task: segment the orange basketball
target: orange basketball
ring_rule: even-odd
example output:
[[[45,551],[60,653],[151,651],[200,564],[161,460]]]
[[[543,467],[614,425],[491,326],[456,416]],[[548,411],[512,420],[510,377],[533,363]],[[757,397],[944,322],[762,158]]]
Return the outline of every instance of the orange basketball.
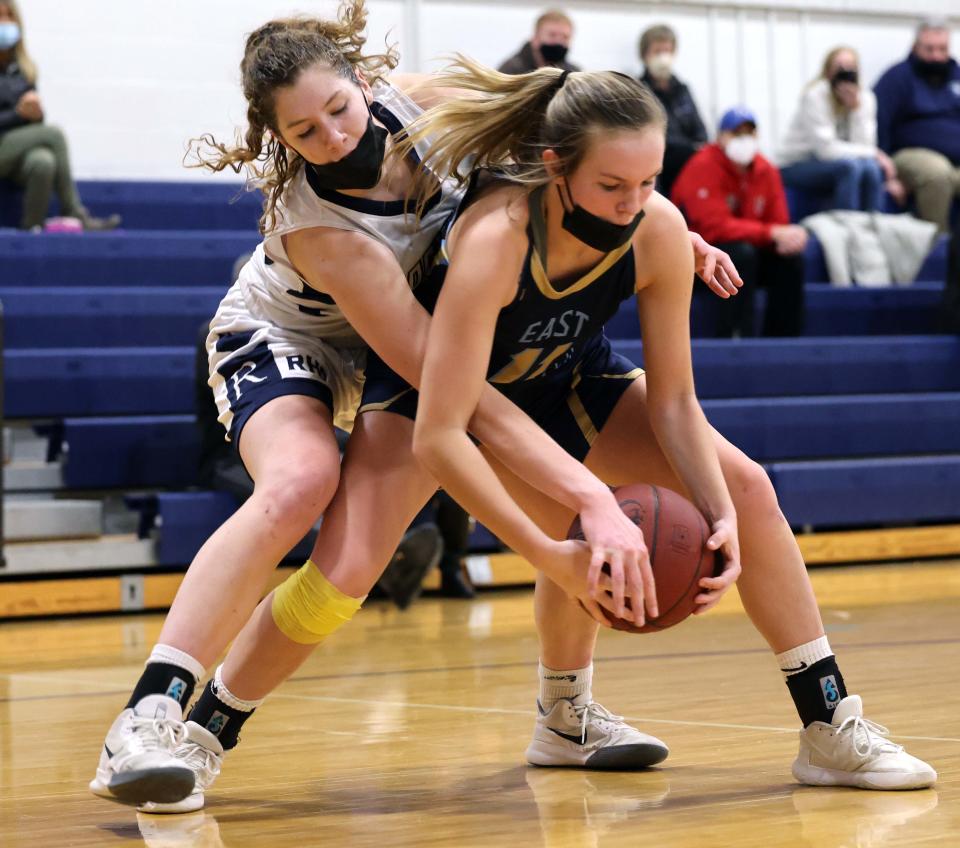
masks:
[[[614,629],[637,633],[657,632],[680,623],[697,608],[694,598],[700,593],[699,580],[705,577],[720,575],[724,562],[721,553],[708,550],[705,545],[711,534],[707,522],[694,505],[674,491],[654,485],[639,483],[616,488],[615,495],[622,510],[642,530],[649,555],[656,587],[659,615],[656,619],[647,619],[643,627],[637,627],[633,622],[618,618],[604,608],[604,613]],[[571,525],[567,538],[584,540],[579,517]],[[610,573],[606,563],[603,570]]]

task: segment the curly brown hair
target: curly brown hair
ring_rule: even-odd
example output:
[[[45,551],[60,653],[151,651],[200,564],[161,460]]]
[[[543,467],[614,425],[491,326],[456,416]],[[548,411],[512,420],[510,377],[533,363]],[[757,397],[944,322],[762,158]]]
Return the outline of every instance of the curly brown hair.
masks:
[[[364,0],[343,0],[335,22],[306,17],[278,19],[264,24],[248,36],[240,67],[243,90],[247,103],[247,131],[231,146],[220,143],[209,133],[190,141],[186,158],[194,157],[196,161],[187,163],[189,167],[203,167],[217,173],[229,167],[237,174],[245,167],[265,196],[263,213],[259,223],[261,234],[275,227],[277,205],[285,188],[303,166],[303,159],[280,143],[275,110],[275,93],[278,88],[293,85],[303,71],[318,64],[329,68],[342,77],[356,82],[358,69],[371,84],[396,67],[399,57],[394,45],[387,45],[384,53],[367,55],[363,52],[367,14]]]

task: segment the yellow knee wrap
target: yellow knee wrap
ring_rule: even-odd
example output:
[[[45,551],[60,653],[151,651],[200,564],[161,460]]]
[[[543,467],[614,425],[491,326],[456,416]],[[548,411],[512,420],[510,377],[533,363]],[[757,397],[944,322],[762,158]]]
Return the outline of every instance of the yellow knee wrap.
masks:
[[[309,559],[303,567],[289,577],[274,591],[271,609],[273,620],[282,633],[293,641],[302,644],[315,644],[322,641],[351,619],[360,608],[366,597],[356,598],[344,594],[325,577]]]

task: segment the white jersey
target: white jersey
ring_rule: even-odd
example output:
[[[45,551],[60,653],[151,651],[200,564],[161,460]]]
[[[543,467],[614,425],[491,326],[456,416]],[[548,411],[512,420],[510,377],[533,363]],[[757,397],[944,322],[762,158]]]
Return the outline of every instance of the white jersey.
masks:
[[[295,270],[286,253],[282,240],[285,235],[307,228],[326,227],[364,233],[388,247],[393,253],[413,288],[417,285],[434,257],[433,245],[443,223],[456,208],[463,191],[452,178],[441,180],[441,191],[430,204],[419,222],[403,200],[383,201],[349,196],[320,187],[310,167],[304,167],[287,186],[277,206],[276,224],[241,271],[236,284],[252,316],[283,328],[318,336],[335,347],[360,347],[363,342],[329,294],[306,282]],[[377,83],[373,88],[372,114],[395,136],[424,111],[403,92],[387,83]],[[415,147],[417,155],[422,159],[431,141],[425,139]]]

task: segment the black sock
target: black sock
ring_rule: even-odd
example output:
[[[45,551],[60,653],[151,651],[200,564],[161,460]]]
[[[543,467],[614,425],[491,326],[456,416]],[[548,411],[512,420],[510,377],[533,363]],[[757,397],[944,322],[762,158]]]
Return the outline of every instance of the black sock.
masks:
[[[834,655],[816,662],[808,668],[787,678],[786,682],[804,727],[816,721],[830,723],[837,704],[848,695]]]
[[[214,680],[210,679],[207,683],[187,719],[200,725],[217,737],[225,750],[230,750],[238,744],[240,731],[243,725],[253,714],[255,710],[245,711],[239,710],[226,704],[216,695]]]
[[[132,708],[145,696],[157,694],[162,694],[171,697],[180,702],[181,707],[185,709],[194,691],[197,681],[191,672],[177,665],[165,663],[152,662],[147,664],[127,704],[127,708]]]

